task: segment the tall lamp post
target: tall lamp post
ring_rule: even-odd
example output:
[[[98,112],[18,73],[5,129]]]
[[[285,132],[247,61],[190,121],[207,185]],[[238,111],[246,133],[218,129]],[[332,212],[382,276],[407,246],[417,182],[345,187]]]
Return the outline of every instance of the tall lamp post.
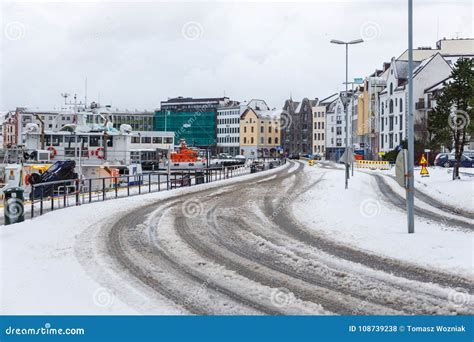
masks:
[[[346,120],[346,135],[345,166],[345,189],[348,189],[349,169],[349,116],[347,100],[345,104]],[[346,42],[339,40],[332,39],[330,43],[342,45],[345,45],[345,59],[346,63],[345,80],[345,95],[347,99],[348,87],[348,46],[351,45],[362,43],[364,39],[359,39]]]
[[[406,195],[407,217],[408,233],[414,233],[414,154],[414,128],[413,105],[413,0],[408,0],[408,103],[407,138],[408,142],[407,157],[407,184]]]

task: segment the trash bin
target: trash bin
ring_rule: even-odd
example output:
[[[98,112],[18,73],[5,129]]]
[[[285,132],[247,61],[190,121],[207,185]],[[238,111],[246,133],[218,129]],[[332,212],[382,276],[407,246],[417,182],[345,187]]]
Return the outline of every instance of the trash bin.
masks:
[[[195,184],[203,184],[205,182],[204,179],[204,172],[196,172],[195,175]]]
[[[253,163],[250,167],[250,173],[256,173],[257,171],[256,165],[254,164]]]
[[[24,221],[24,190],[19,187],[15,187],[4,190],[4,213],[5,225],[13,224]]]

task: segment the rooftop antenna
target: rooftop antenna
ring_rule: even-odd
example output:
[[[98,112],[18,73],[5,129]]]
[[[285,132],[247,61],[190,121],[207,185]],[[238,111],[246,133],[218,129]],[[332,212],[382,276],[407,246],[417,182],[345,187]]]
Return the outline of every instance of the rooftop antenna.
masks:
[[[437,18],[437,32],[436,41],[440,40],[439,39],[439,15]]]
[[[65,105],[68,103],[66,102],[67,98],[71,95],[67,93],[61,93],[61,95],[64,99],[64,103]]]
[[[87,108],[87,76],[85,79],[85,108]]]

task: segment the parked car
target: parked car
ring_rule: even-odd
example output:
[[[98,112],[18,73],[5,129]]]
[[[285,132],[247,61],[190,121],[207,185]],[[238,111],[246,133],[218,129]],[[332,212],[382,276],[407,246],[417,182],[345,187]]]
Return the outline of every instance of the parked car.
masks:
[[[238,164],[244,165],[242,164],[245,164],[246,160],[246,157],[243,155],[237,155],[235,157],[234,155],[234,159],[238,162]]]
[[[472,150],[464,150],[464,153],[463,154],[472,159],[474,159],[474,151]]]
[[[77,179],[78,177],[77,173],[74,172],[75,166],[75,161],[69,160],[64,161],[57,161],[51,166],[41,175],[36,173],[32,174],[29,178],[30,184],[37,184],[46,183],[64,180],[68,180]],[[53,196],[55,191],[56,191],[63,185],[57,184],[40,186],[35,188],[30,194],[30,199],[35,199],[41,197]]]
[[[435,158],[434,165],[437,166],[449,167],[453,167],[455,162],[455,158],[454,154],[448,153],[439,153]],[[474,167],[474,159],[471,158],[464,154],[463,155],[461,159],[461,167]]]
[[[289,155],[288,158],[291,159],[299,160],[300,158],[299,154],[293,153]]]

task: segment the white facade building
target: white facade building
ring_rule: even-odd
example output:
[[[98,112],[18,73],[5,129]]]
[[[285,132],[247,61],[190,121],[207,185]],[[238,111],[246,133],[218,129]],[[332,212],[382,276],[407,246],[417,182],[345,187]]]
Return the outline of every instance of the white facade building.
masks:
[[[228,106],[220,107],[217,110],[217,143],[218,151],[221,152],[228,153],[234,156],[239,154],[240,148],[239,138],[240,132],[239,130],[240,126],[240,117],[247,106],[236,103]]]
[[[379,126],[380,130],[379,145],[379,150],[383,152],[387,152],[400,145],[402,141],[406,139],[407,133],[406,121],[408,109],[407,105],[408,97],[408,88],[407,84],[408,70],[408,62],[393,59],[389,69],[388,68],[386,87],[379,95]],[[452,70],[446,60],[438,53],[420,62],[414,62],[415,66],[413,77],[413,96],[415,104],[414,112],[415,130],[415,134],[416,138],[421,138],[426,134],[426,130],[428,105],[424,103],[425,90],[445,79],[448,78]]]
[[[326,112],[326,158],[332,160],[340,159],[339,158],[342,154],[346,145],[346,124],[344,106],[341,98],[338,93],[337,98],[328,104]]]

